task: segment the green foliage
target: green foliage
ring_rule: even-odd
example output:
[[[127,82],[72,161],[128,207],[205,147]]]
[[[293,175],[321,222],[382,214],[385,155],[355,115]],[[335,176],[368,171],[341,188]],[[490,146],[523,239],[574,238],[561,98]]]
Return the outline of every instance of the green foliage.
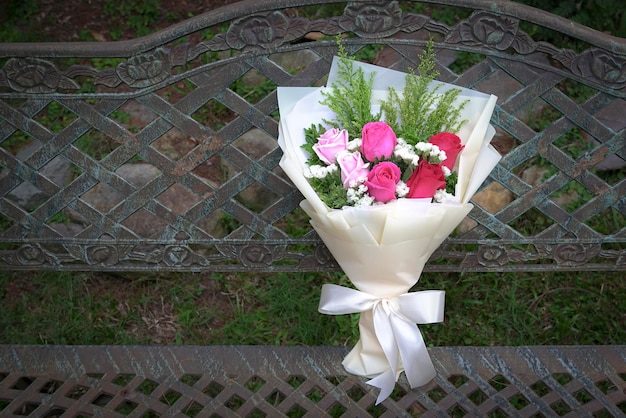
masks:
[[[319,103],[329,107],[336,115],[336,121],[324,121],[333,126],[348,130],[352,138],[359,137],[365,124],[369,122],[380,120],[380,114],[373,115],[371,111],[372,105],[372,88],[375,74],[366,79],[363,70],[355,67],[353,62],[348,57],[345,50],[339,41],[338,81],[330,86],[330,92],[323,92],[325,99]]]
[[[4,4],[0,4],[0,18],[2,17],[3,7],[6,20],[0,19],[0,42],[19,42],[36,41],[40,38],[38,25],[28,25],[28,23],[39,11],[39,2],[35,0],[9,0]],[[22,29],[25,25],[29,30]]]
[[[305,139],[306,141],[304,145],[302,145],[302,149],[309,154],[309,159],[308,161],[310,165],[322,165],[324,164],[314,151],[313,147],[317,142],[318,139],[326,130],[323,125],[319,124],[317,125],[313,125],[309,128],[305,129]]]
[[[457,105],[453,105],[462,90],[453,88],[441,93],[442,84],[432,85],[438,74],[435,68],[435,57],[431,41],[422,55],[418,69],[419,77],[411,73],[407,74],[405,87],[401,96],[395,89],[390,88],[388,99],[382,102],[381,106],[387,122],[393,128],[397,135],[413,146],[418,142],[426,142],[431,136],[443,131],[456,132],[465,121],[461,119],[461,113],[467,101]]]
[[[522,0],[518,2],[546,11],[605,33],[624,38],[626,34],[626,10],[622,7],[616,7],[616,3],[611,0],[584,0],[576,2],[572,1],[546,0]],[[520,28],[535,39],[548,42],[558,47],[570,49],[581,52],[589,48],[589,44],[553,30],[549,27],[540,26],[525,22],[520,22]]]
[[[26,21],[39,12],[39,5],[37,0],[8,0],[6,4],[0,7],[5,7],[5,12],[9,20]]]
[[[265,98],[275,90],[277,86],[275,83],[268,79],[263,77],[262,79],[250,81],[243,78],[239,78],[228,87],[249,102],[255,103]]]
[[[308,179],[312,187],[316,190],[325,192],[318,194],[319,198],[327,205],[331,208],[341,208],[349,205],[347,198],[346,189],[342,184],[340,175],[338,173],[335,175],[328,175],[323,178],[312,178]]]
[[[626,37],[626,12],[624,7],[620,7],[612,0],[587,0],[577,1],[543,0],[524,0],[518,2],[525,4],[544,10],[573,21],[600,31],[607,32],[615,36],[622,37]],[[547,28],[537,29],[537,31],[543,37],[552,42],[559,41],[560,36],[550,32]]]
[[[158,0],[132,0],[121,2],[113,0],[106,0],[104,6],[104,15],[112,18],[121,17],[125,19],[124,26],[133,30],[136,36],[143,36],[147,35],[153,31],[152,27],[158,19],[160,14],[159,9],[162,3]],[[112,39],[117,39],[123,34],[123,28],[117,27],[112,27],[110,33]]]

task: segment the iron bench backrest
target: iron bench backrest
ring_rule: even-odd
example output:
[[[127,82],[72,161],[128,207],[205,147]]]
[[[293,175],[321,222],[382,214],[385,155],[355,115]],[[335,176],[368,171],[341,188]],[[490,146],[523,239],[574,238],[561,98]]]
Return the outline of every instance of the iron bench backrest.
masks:
[[[434,255],[426,271],[615,270],[626,264],[626,182],[622,170],[604,170],[609,163],[625,163],[626,40],[600,33],[538,10],[508,1],[433,1],[435,6],[455,7],[461,19],[447,24],[427,15],[423,3],[393,1],[340,3],[305,0],[275,1],[244,1],[190,19],[149,36],[124,42],[0,44],[0,260],[2,269],[215,271],[338,271],[338,267],[297,207],[302,197],[277,166],[282,154],[277,145],[278,123],[276,87],[322,85],[336,51],[338,34],[351,55],[403,71],[417,66],[420,51],[432,36],[436,47],[440,80],[500,96],[492,121],[497,130],[494,143],[504,157],[486,182],[466,223]],[[576,41],[576,50],[533,39],[529,33],[540,28]]]

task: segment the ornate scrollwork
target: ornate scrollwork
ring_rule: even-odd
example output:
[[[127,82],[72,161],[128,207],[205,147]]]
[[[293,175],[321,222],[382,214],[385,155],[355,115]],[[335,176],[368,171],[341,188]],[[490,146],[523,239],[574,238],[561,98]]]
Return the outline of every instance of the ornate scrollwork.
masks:
[[[163,48],[158,48],[153,52],[139,55],[132,57],[127,61],[119,64],[116,70],[120,79],[131,87],[140,88],[155,84],[167,78],[171,73],[172,66],[169,57],[169,51]]]
[[[186,260],[190,257],[190,251],[188,247],[177,245],[172,246],[168,246],[165,250],[163,254],[163,259],[164,263],[170,266],[184,265]]]
[[[527,54],[533,52],[536,48],[536,44],[531,37],[519,29],[519,20],[508,17],[498,16],[485,12],[477,12],[471,15],[469,19],[460,23],[451,30],[446,37],[446,41],[452,43],[460,43],[473,46],[479,46],[483,45],[503,51],[512,48],[517,52],[523,54]]]
[[[322,265],[325,265],[332,262],[336,262],[334,258],[326,246],[321,244],[315,247],[315,258],[318,263]]]
[[[120,245],[113,243],[64,245],[65,253],[56,246],[54,251],[37,244],[25,244],[12,251],[0,252],[0,262],[7,266],[47,269],[54,269],[80,265],[87,269],[99,270],[104,266],[111,269],[124,269],[130,267],[158,268],[167,271],[187,270],[193,266],[219,269],[225,266],[242,271],[256,270],[269,271],[280,268],[282,261],[307,271],[338,271],[340,267],[322,242],[313,249],[290,253],[284,253],[284,245],[245,244],[219,245],[219,255],[211,252],[218,247],[211,245],[205,247],[196,245],[197,252],[187,245],[152,244],[148,247],[141,245]],[[465,271],[476,271],[491,270],[514,271],[523,265],[541,263],[556,269],[578,267],[583,268],[590,263],[618,266],[626,266],[626,250],[602,250],[600,244],[582,244],[574,243],[530,245],[524,251],[511,245],[481,245],[474,251],[467,252],[460,263],[454,258],[455,268]],[[433,256],[432,261],[446,259],[448,253],[440,249]],[[426,266],[426,271],[439,271],[435,262]]]
[[[117,247],[110,245],[95,245],[87,248],[86,255],[88,264],[92,265],[96,264],[109,266],[117,264],[119,260],[119,253]]]
[[[551,250],[552,255],[554,259],[559,265],[566,266],[574,266],[583,265],[600,254],[601,249],[601,245],[588,245],[572,243],[568,244],[562,244],[554,246]]]
[[[235,21],[230,27],[226,33],[218,35],[205,44],[209,49],[214,50],[227,48],[231,48],[239,50],[251,47],[266,49],[273,49],[302,36],[308,31],[309,24],[308,20],[299,18],[290,18],[281,11],[275,11],[264,14],[254,14]]]
[[[234,23],[229,29],[226,34],[225,40],[230,47],[236,49],[241,49],[247,46],[259,46],[267,49],[276,47],[282,44],[284,39],[287,34],[289,26],[289,18],[281,12],[276,11],[265,15],[253,15],[240,20]]]
[[[608,87],[620,89],[626,87],[626,58],[619,57],[602,50],[596,49],[590,49],[580,54],[573,59],[570,67],[573,73],[583,78],[591,79],[600,84]]]
[[[40,265],[44,264],[48,258],[43,249],[39,245],[35,245],[27,244],[17,249],[16,254],[16,258],[19,264],[31,266]]]
[[[479,264],[485,266],[501,266],[509,262],[509,258],[505,249],[497,246],[484,246],[480,247],[476,256]]]
[[[353,32],[362,37],[386,37],[398,32],[400,27],[403,22],[403,12],[397,2],[380,1],[376,3],[368,3],[364,4],[358,3],[354,3],[350,4],[345,8],[343,16],[339,19],[339,26],[344,30]]]
[[[100,84],[109,87],[115,87],[123,83],[134,88],[142,88],[151,86],[167,79],[172,73],[172,69],[178,65],[184,65],[187,61],[187,56],[188,44],[184,43],[171,48],[164,48],[160,47],[150,52],[136,55],[121,63],[115,69],[106,69],[97,73],[95,77],[95,84]]]
[[[65,75],[55,67],[55,65],[48,61],[35,58],[11,58],[6,63],[0,72],[0,85],[4,85],[9,87],[15,91],[30,93],[46,93],[53,92],[60,88],[65,89],[79,89],[80,87],[75,81]]]
[[[250,245],[244,246],[241,250],[241,261],[246,265],[270,265],[273,259],[271,250],[265,246],[259,245]]]

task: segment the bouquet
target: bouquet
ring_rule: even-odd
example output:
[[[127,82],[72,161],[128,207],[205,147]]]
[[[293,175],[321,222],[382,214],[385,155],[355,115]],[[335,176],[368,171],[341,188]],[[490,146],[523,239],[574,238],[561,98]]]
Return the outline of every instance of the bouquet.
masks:
[[[405,372],[411,388],[427,384],[436,374],[418,325],[443,321],[444,292],[439,290],[409,291],[418,281],[425,264],[437,248],[472,209],[469,200],[501,158],[489,143],[495,132],[489,123],[497,97],[435,81],[434,57],[430,43],[421,58],[418,74],[400,72],[348,59],[340,46],[340,56],[333,59],[327,87],[315,88],[278,87],[280,121],[278,142],[284,153],[280,165],[305,198],[300,205],[311,218],[310,222],[356,289],[327,284],[322,286],[319,312],[332,315],[359,313],[359,340],[342,363],[348,372],[370,378],[368,384],[380,388],[377,404],[390,395],[401,372]]]

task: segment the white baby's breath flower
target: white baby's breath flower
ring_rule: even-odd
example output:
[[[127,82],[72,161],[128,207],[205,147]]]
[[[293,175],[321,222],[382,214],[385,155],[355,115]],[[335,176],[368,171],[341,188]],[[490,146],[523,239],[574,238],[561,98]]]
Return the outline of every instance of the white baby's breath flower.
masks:
[[[408,194],[410,190],[406,183],[400,180],[396,186],[396,194],[398,198],[402,198],[406,196]]]
[[[352,182],[346,192],[347,201],[351,204],[356,207],[365,206],[369,206],[373,205],[375,201],[374,198],[369,195],[367,186],[364,183],[366,179],[364,177],[362,182]]]
[[[348,185],[350,189],[354,189],[361,190],[361,188],[365,188],[365,189],[362,193],[367,192],[367,187],[363,184],[367,181],[367,177],[363,176],[362,176],[354,180],[350,181],[349,185]]]
[[[440,203],[448,199],[453,199],[455,195],[448,193],[444,190],[437,190],[434,195],[433,197],[433,201]]]
[[[402,138],[397,138],[397,142],[394,151],[394,156],[403,160],[406,162],[415,166],[419,163],[419,155],[415,153],[414,148],[403,140]]]
[[[347,142],[347,150],[352,152],[355,151],[359,150],[362,144],[362,139],[360,138],[356,138]]]
[[[304,171],[303,175],[307,178],[317,178],[321,179],[326,177],[329,174],[337,171],[339,167],[335,164],[331,164],[327,166],[315,165],[308,166]]]
[[[445,151],[440,149],[439,146],[426,142],[419,142],[415,145],[415,149],[423,156],[428,158],[429,162],[436,164],[440,163],[447,158]]]
[[[375,199],[371,196],[367,194],[365,195],[360,197],[354,204],[355,207],[370,206],[371,206],[375,203]]]
[[[417,142],[419,143],[415,144],[415,148],[421,153],[423,154],[430,153],[433,145],[427,142]]]
[[[442,165],[441,168],[443,173],[446,178],[450,176],[452,172],[451,171],[449,168],[444,165]]]

